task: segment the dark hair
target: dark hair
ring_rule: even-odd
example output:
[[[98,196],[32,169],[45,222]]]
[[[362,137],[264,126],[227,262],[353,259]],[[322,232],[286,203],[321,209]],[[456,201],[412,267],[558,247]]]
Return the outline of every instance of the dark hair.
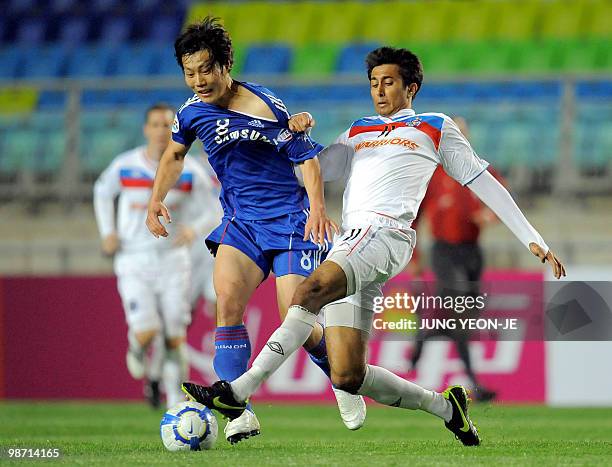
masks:
[[[417,83],[417,92],[420,90],[423,79],[423,70],[422,65],[418,57],[413,53],[407,49],[388,47],[381,47],[372,51],[367,55],[366,60],[368,78],[371,79],[371,73],[374,67],[386,64],[393,64],[398,65],[404,86],[406,87],[413,83]]]
[[[144,119],[145,123],[147,123],[151,112],[156,111],[169,111],[173,113],[175,113],[175,108],[168,104],[163,102],[158,102],[148,107],[145,111],[144,115]]]
[[[209,52],[210,58],[208,66],[212,68],[216,63],[221,67],[226,66],[229,72],[233,64],[233,51],[231,39],[225,29],[219,22],[218,18],[207,16],[200,22],[189,25],[179,36],[174,43],[175,55],[178,64],[183,70],[183,65],[182,60],[183,56],[192,54],[199,51],[206,50]]]

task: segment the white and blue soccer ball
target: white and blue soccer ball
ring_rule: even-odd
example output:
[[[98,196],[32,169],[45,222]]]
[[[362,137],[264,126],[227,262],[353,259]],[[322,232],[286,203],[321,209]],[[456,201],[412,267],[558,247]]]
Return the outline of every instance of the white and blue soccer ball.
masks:
[[[216,418],[213,414],[210,409],[199,403],[191,401],[186,401],[178,404],[167,411],[164,415],[160,424],[160,433],[163,444],[169,451],[211,449],[214,445],[217,439],[218,429],[218,424]]]

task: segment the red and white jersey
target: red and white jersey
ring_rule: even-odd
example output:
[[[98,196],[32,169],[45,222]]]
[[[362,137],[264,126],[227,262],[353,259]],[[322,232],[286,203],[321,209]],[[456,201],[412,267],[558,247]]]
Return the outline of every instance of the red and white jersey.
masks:
[[[172,223],[166,226],[169,236],[157,239],[150,233],[145,224],[148,204],[152,189],[157,165],[145,155],[146,147],[142,146],[123,153],[116,157],[97,180],[94,186],[94,207],[99,231],[102,238],[116,231],[120,239],[120,248],[123,252],[167,249],[172,248],[177,227],[182,224],[190,226],[200,235],[206,234],[220,221],[221,213],[218,192],[212,180],[203,167],[190,156],[186,157],[183,171],[177,183],[169,192],[164,202],[171,214]],[[118,196],[118,206],[116,216],[114,201]]]
[[[463,185],[470,182],[487,168],[488,163],[478,157],[451,118],[441,113],[427,113],[417,114],[411,109],[404,109],[389,117],[375,116],[359,119],[330,146],[321,153],[320,157],[323,171],[328,167],[335,172],[348,172],[349,176],[343,197],[343,230],[364,227],[369,225],[408,229],[415,217],[436,166],[441,165],[449,175]]]

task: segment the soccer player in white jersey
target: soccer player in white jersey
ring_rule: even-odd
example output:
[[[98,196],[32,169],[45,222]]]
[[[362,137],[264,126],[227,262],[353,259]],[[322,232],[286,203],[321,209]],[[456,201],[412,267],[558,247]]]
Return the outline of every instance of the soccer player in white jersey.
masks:
[[[408,50],[383,47],[370,52],[366,60],[372,100],[378,115],[357,120],[337,141],[320,155],[324,169],[323,159],[333,160],[350,173],[344,196],[342,234],[323,263],[297,289],[283,324],[272,335],[248,371],[232,382],[219,381],[208,388],[185,382],[182,389],[192,398],[232,418],[241,415],[248,399],[259,387],[305,340],[310,333],[320,310],[325,307],[326,341],[333,385],[350,393],[367,396],[385,405],[407,409],[421,409],[443,419],[447,428],[465,445],[480,445],[480,437],[468,414],[468,396],[463,386],[453,386],[441,393],[428,390],[401,378],[383,368],[368,364],[366,359],[368,336],[372,321],[372,297],[381,295],[381,285],[404,269],[410,259],[415,243],[415,233],[411,226],[435,168],[441,164],[447,173],[464,185],[468,185],[483,202],[488,205],[530,251],[543,262],[549,262],[557,279],[566,274],[564,267],[520,211],[506,190],[486,171],[487,163],[479,158],[450,118],[440,113],[415,114],[411,104],[422,83],[422,67],[417,57]]]
[[[155,337],[162,333],[166,344],[162,369],[162,375],[168,406],[173,406],[181,400],[180,382],[185,378],[187,371],[185,340],[186,328],[190,321],[191,265],[189,247],[196,237],[212,229],[218,220],[220,210],[210,179],[201,166],[188,158],[179,181],[170,192],[168,201],[174,208],[176,220],[171,227],[174,231],[173,239],[156,240],[151,237],[144,223],[156,168],[162,153],[169,143],[174,113],[172,108],[164,104],[156,104],[146,111],[143,131],[147,144],[118,155],[100,176],[94,185],[94,207],[104,253],[114,256],[114,268],[128,326],[128,349],[126,361],[130,374],[137,380],[145,377],[145,354]],[[198,206],[199,217],[189,217],[193,204]],[[118,196],[118,208],[116,213],[114,201]]]

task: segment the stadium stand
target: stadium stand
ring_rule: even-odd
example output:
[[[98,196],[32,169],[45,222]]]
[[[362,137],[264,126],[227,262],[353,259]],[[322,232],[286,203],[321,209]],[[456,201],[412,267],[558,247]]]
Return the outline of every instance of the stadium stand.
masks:
[[[21,117],[0,120],[2,180],[12,180],[26,170],[40,175],[71,166],[75,178],[91,180],[114,154],[140,141],[141,110],[153,101],[167,101],[178,107],[189,93],[183,86],[171,43],[184,23],[211,14],[221,17],[231,33],[236,47],[233,73],[246,78],[267,75],[265,81],[278,92],[292,110],[309,109],[319,120],[316,136],[326,144],[358,114],[370,112],[368,91],[362,84],[365,54],[380,43],[409,47],[422,57],[427,81],[415,104],[417,111],[434,108],[453,113],[458,109],[472,122],[474,147],[506,173],[518,166],[550,172],[560,163],[561,146],[571,141],[570,161],[579,173],[612,175],[612,111],[607,103],[612,95],[612,55],[610,51],[612,2],[604,0],[586,0],[581,2],[524,0],[519,8],[510,0],[479,0],[292,2],[162,2],[158,0],[96,0],[85,4],[72,0],[10,0],[0,21],[0,82],[15,90],[27,83],[36,93],[34,112],[10,110]],[[568,123],[550,113],[569,110],[574,120]],[[68,153],[75,153],[80,160],[71,162]],[[570,128],[570,140],[564,136],[563,128]],[[536,156],[525,152],[526,147],[538,152]]]
[[[521,0],[504,0],[236,1],[91,0],[7,0],[0,16],[0,199],[35,204],[42,200],[62,200],[49,206],[49,225],[29,230],[41,240],[16,249],[9,245],[3,250],[12,270],[51,272],[81,270],[101,271],[108,266],[98,256],[95,229],[82,219],[91,217],[90,206],[74,206],[74,217],[60,218],[60,213],[74,201],[90,199],[92,182],[115,155],[142,142],[142,111],[153,102],[164,101],[178,107],[189,96],[173,54],[173,40],[184,24],[212,14],[221,18],[232,35],[235,47],[233,75],[260,82],[275,90],[292,111],[309,110],[318,121],[313,136],[323,143],[329,143],[358,115],[372,113],[369,94],[364,82],[364,55],[379,43],[410,48],[422,58],[426,79],[414,106],[417,111],[437,110],[465,116],[470,124],[470,138],[475,149],[505,175],[517,195],[529,206],[535,194],[570,191],[571,195],[612,192],[612,57],[610,53],[612,4],[609,0]],[[0,236],[24,243],[18,226],[31,225],[32,218],[20,219],[10,208],[12,223],[4,223]],[[57,253],[50,254],[48,264],[30,264],[31,250],[48,251],[46,232],[56,232]],[[592,230],[593,260],[602,261],[601,244],[610,228],[598,223]],[[491,262],[506,265],[518,255],[499,249],[507,239],[501,230]],[[538,222],[549,222],[543,206]],[[573,248],[567,247],[562,254],[570,260]],[[584,210],[585,224],[595,225]]]

